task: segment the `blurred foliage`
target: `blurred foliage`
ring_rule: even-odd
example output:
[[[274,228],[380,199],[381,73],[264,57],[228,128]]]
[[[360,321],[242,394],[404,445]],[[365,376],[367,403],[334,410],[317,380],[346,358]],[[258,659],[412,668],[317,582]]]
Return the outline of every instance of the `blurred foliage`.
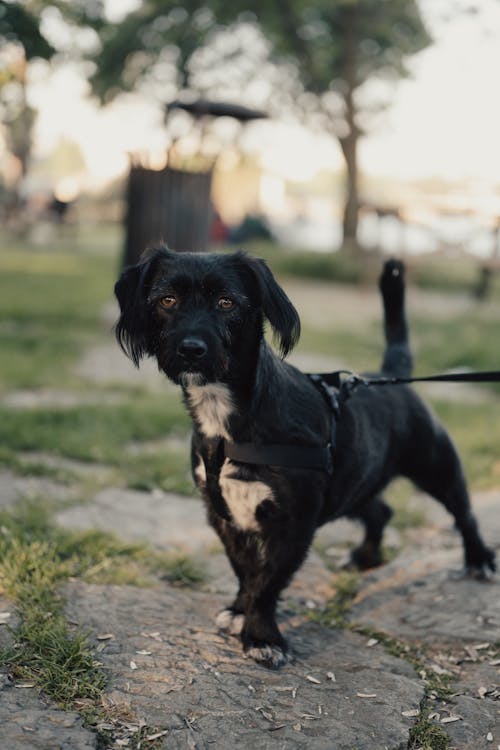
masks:
[[[100,31],[101,51],[95,58],[96,69],[91,81],[94,90],[104,102],[122,91],[132,90],[161,69],[174,79],[173,69],[177,70],[177,85],[199,95],[227,96],[236,75],[246,76],[248,82],[240,81],[239,94],[256,75],[263,83],[269,74],[269,60],[279,64],[282,72],[268,87],[267,107],[271,110],[298,109],[339,139],[347,167],[347,196],[344,220],[344,233],[347,238],[355,238],[359,203],[357,181],[356,147],[359,136],[370,127],[370,117],[385,104],[380,98],[374,104],[363,103],[357,93],[368,79],[396,80],[408,74],[406,59],[431,43],[415,0],[338,0],[333,3],[329,0],[281,0],[275,3],[236,0],[232,2],[188,0],[180,7],[176,1],[147,0],[119,23],[103,25]],[[266,43],[256,55],[256,37],[239,33],[243,27],[260,29]],[[224,79],[211,75],[222,66],[225,71]]]
[[[34,60],[39,59],[50,61],[59,51],[50,32],[50,24],[46,23],[48,17],[77,29],[88,27],[99,28],[103,17],[103,0],[52,0],[48,2],[44,0],[0,0],[0,116],[7,128],[7,143],[10,151],[19,160],[20,166],[19,180],[26,174],[31,147],[32,131],[37,112],[28,104],[26,93],[29,63]]]

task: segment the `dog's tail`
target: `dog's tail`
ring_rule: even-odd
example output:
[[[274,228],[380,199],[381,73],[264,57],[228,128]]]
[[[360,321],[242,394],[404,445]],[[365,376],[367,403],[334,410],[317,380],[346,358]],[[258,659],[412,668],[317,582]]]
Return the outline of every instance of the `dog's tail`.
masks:
[[[405,293],[404,266],[400,261],[390,260],[385,263],[379,283],[383,301],[384,311],[384,326],[386,345],[382,365],[382,373],[394,377],[410,377],[413,369],[413,359],[409,344],[408,328],[405,311]]]

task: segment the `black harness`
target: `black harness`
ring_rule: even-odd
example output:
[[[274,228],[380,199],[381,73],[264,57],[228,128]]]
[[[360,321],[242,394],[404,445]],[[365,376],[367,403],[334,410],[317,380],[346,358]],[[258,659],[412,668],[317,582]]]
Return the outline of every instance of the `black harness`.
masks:
[[[214,466],[214,476],[219,474],[224,457],[237,462],[257,465],[278,466],[290,468],[303,468],[324,471],[331,475],[333,468],[333,458],[336,444],[337,422],[342,406],[360,386],[368,387],[375,386],[407,384],[415,382],[466,382],[471,383],[500,382],[500,371],[495,371],[443,374],[424,377],[364,377],[345,370],[341,370],[328,373],[310,374],[306,375],[322,396],[331,414],[330,440],[326,446],[273,444],[269,445],[258,445],[251,443],[235,443],[222,439],[215,439],[216,446],[211,452],[219,457]]]
[[[318,470],[331,475],[333,470],[337,430],[337,422],[342,406],[359,387],[407,384],[415,382],[466,382],[471,383],[500,382],[500,371],[440,374],[432,376],[411,378],[389,377],[364,377],[345,370],[341,370],[328,373],[310,374],[306,375],[322,396],[331,414],[330,429],[330,440],[326,446],[273,444],[267,445],[258,445],[251,443],[236,443],[220,438],[204,439],[201,451],[206,471],[206,485],[212,500],[212,507],[216,514],[227,521],[232,519],[221,492],[219,482],[221,468],[225,458],[238,462],[247,464]]]

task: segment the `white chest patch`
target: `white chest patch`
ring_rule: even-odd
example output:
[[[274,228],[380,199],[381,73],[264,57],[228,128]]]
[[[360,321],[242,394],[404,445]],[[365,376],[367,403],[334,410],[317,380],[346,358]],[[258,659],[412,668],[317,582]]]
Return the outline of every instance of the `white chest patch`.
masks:
[[[258,531],[259,526],[255,516],[255,512],[260,503],[266,500],[273,500],[273,493],[269,486],[259,481],[251,482],[233,478],[231,474],[235,469],[234,465],[226,458],[220,472],[219,483],[222,495],[232,516],[233,521],[240,529]]]
[[[208,437],[223,437],[230,440],[227,423],[230,415],[235,409],[230,390],[226,385],[218,383],[200,386],[192,385],[186,388],[188,402],[200,427],[201,431]]]

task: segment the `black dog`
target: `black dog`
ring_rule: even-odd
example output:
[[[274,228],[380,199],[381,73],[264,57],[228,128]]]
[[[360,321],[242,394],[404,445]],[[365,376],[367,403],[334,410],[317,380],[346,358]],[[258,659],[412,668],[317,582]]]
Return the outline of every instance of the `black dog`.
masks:
[[[495,568],[494,553],[483,544],[471,507],[459,459],[447,433],[413,391],[407,386],[360,388],[342,406],[337,422],[332,471],[328,464],[333,416],[322,391],[309,377],[277,357],[263,338],[265,318],[272,326],[283,358],[292,349],[300,334],[299,315],[265,263],[241,253],[229,255],[178,253],[163,248],[146,253],[138,264],[125,270],[114,288],[122,310],[116,329],[118,341],[137,366],[144,355],[156,357],[160,370],[183,389],[185,403],[193,419],[192,459],[194,476],[206,502],[209,521],[221,539],[240,585],[235,601],[216,618],[220,628],[241,636],[245,653],[267,666],[276,667],[285,661],[286,643],[274,621],[278,597],[305,558],[316,528],[342,514],[361,521],[365,529],[364,541],[352,554],[353,563],[364,569],[381,563],[381,534],[392,513],[380,494],[393,477],[402,474],[446,506],[463,537],[466,568],[480,576]],[[381,372],[388,375],[407,376],[412,369],[404,307],[403,265],[393,261],[386,263],[381,280],[387,345]]]

